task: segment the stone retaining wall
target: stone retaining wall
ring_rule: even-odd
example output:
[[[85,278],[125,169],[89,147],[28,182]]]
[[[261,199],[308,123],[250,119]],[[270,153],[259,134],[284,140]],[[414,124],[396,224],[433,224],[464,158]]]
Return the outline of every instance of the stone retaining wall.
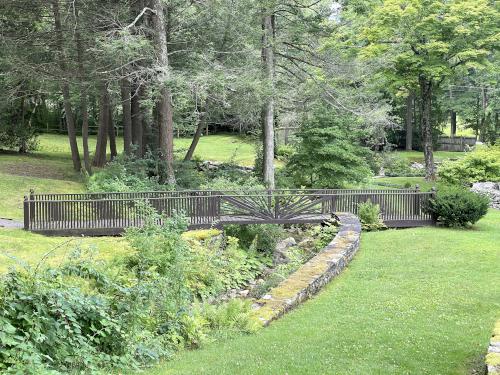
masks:
[[[255,302],[256,309],[255,313],[261,322],[265,326],[316,293],[326,284],[343,270],[355,254],[359,247],[361,228],[360,220],[354,215],[347,213],[338,213],[335,215],[339,218],[341,225],[339,231],[335,237],[325,248],[276,287],[272,289],[263,297]]]
[[[488,375],[500,375],[500,319],[496,323],[493,334],[490,340],[490,344],[488,349],[488,353],[486,359],[487,371]]]

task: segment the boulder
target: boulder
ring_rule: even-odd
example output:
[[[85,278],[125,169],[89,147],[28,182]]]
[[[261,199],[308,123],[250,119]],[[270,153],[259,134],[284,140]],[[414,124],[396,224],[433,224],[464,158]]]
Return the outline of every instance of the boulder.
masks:
[[[305,239],[300,242],[299,241],[298,247],[300,247],[300,248],[308,251],[312,251],[315,247],[315,241],[311,238],[305,238]]]
[[[296,240],[292,237],[288,237],[278,243],[274,252],[273,257],[273,263],[274,265],[285,264],[289,263],[290,261],[288,254],[288,249],[291,247],[296,245]]]
[[[490,207],[496,209],[500,209],[500,182],[477,182],[479,183],[474,183],[471,189],[473,192],[486,195],[490,200]]]
[[[410,166],[412,169],[421,170],[425,169],[425,166],[423,164],[416,162],[412,162]]]

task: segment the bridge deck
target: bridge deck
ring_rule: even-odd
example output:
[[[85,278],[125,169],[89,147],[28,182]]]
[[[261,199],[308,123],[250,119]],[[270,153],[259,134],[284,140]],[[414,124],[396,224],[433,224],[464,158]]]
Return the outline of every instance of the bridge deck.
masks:
[[[187,216],[190,229],[215,227],[232,224],[287,224],[320,223],[330,218],[333,212],[349,212],[357,215],[360,203],[370,201],[380,206],[383,220],[390,227],[409,227],[433,224],[433,220],[424,208],[433,193],[405,190],[390,191],[384,190],[277,190],[257,192],[227,192],[193,191],[169,192],[119,193],[56,195],[38,195],[32,194],[24,200],[24,229],[50,235],[117,235],[130,227],[139,227],[143,225],[147,214],[143,207],[146,203],[164,216],[171,216],[176,212],[180,212]]]

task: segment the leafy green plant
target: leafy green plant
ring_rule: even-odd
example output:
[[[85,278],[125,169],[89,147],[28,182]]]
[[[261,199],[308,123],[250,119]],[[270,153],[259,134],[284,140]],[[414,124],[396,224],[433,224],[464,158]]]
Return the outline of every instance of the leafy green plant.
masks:
[[[300,141],[297,147],[297,151],[290,159],[286,166],[287,171],[293,179],[296,186],[300,186],[324,188],[337,188],[342,187],[349,183],[357,183],[362,181],[372,174],[366,162],[366,158],[369,153],[368,149],[360,145],[359,140],[361,136],[352,127],[353,119],[338,114],[323,108],[316,108],[304,121],[297,135]]]
[[[368,231],[378,230],[387,228],[383,222],[381,215],[380,209],[380,205],[372,203],[370,199],[365,202],[363,202],[358,205],[358,215],[360,219],[362,225],[362,229]]]
[[[277,146],[276,151],[276,156],[278,160],[287,161],[289,160],[296,151],[296,150],[295,146],[288,144],[282,144]]]
[[[426,209],[433,217],[436,220],[449,227],[465,227],[474,224],[487,213],[489,202],[487,197],[469,191],[463,188],[455,187],[448,187],[438,191],[435,197],[430,200]]]
[[[385,175],[389,177],[412,177],[423,176],[426,172],[422,169],[419,170],[411,168],[407,160],[403,159],[394,152],[383,152],[382,155],[382,166],[384,170]]]
[[[254,333],[260,326],[252,312],[251,302],[247,300],[233,299],[233,300],[217,305],[205,303],[199,304],[195,304],[194,311],[194,316],[199,315],[206,321],[208,326],[211,330],[213,335],[218,336],[239,333]]]
[[[439,168],[438,172],[440,179],[447,183],[454,184],[471,184],[475,182],[495,181],[500,181],[500,145],[486,147],[481,147],[472,152],[468,153],[464,158],[456,161],[447,161]]]
[[[193,294],[200,299],[205,300],[218,295],[230,289],[241,287],[245,285],[251,280],[255,279],[262,270],[267,260],[260,254],[254,251],[248,251],[240,248],[238,239],[233,237],[227,237],[224,241],[218,236],[199,241],[192,239],[188,240],[190,248],[189,265],[187,272],[187,278],[188,286]]]
[[[224,228],[227,235],[238,238],[241,245],[245,248],[249,249],[252,247],[256,250],[262,253],[269,254],[273,253],[279,240],[283,238],[284,234],[284,230],[281,226],[272,224],[253,224],[251,225],[229,225]]]
[[[338,232],[339,228],[338,223],[339,222],[332,220],[326,222],[321,225],[316,225],[311,228],[307,233],[307,235],[314,239],[314,248],[318,251],[322,250],[326,246],[331,242]]]

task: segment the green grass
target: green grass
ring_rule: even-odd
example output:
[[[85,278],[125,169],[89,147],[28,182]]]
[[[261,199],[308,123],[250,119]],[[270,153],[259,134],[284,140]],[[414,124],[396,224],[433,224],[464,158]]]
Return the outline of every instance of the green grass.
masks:
[[[39,149],[30,155],[21,155],[13,153],[0,153],[0,217],[18,219],[22,218],[22,206],[23,196],[29,193],[30,188],[37,192],[66,193],[81,192],[85,190],[84,178],[73,170],[67,137],[63,135],[44,134],[39,137]],[[249,139],[227,134],[202,136],[195,155],[205,160],[222,161],[233,161],[242,165],[253,165],[255,152],[253,144]],[[179,150],[188,149],[191,139],[175,139],[175,147]],[[123,147],[123,139],[117,138],[117,146],[120,151]],[[95,137],[91,137],[89,144],[92,151],[95,147]],[[81,138],[78,138],[81,152]]]
[[[4,273],[12,266],[21,267],[25,264],[32,266],[36,266],[45,255],[50,252],[50,256],[47,257],[47,263],[53,265],[60,264],[77,246],[84,250],[89,250],[96,251],[97,258],[103,260],[108,260],[115,259],[130,252],[125,240],[121,238],[105,237],[88,238],[54,237],[48,237],[31,233],[18,229],[0,229],[0,273]]]
[[[373,178],[370,182],[370,186],[373,188],[404,188],[405,184],[407,183],[411,184],[411,188],[415,188],[418,184],[421,191],[430,191],[433,186],[439,187],[439,184],[433,182],[429,182],[425,181],[424,177],[383,177],[381,178]]]
[[[202,136],[195,152],[195,156],[204,160],[208,160],[226,162],[231,160],[239,164],[248,166],[253,165],[255,154],[254,142],[249,138],[228,134],[218,134],[216,135]],[[40,147],[37,153],[54,158],[58,158],[63,157],[70,161],[70,150],[66,135],[43,134],[39,137]],[[180,156],[184,156],[191,142],[191,138],[174,138],[174,147]],[[92,152],[95,150],[96,137],[90,137],[89,142],[89,147]],[[117,148],[120,153],[123,148],[123,138],[117,137]],[[81,137],[79,137],[78,142],[82,153]]]
[[[500,315],[500,211],[491,211],[473,229],[465,230],[438,228],[423,228],[364,233],[360,250],[348,268],[316,297],[257,334],[214,343],[199,351],[187,351],[147,374],[414,374],[468,374],[485,353],[494,322]]]
[[[458,124],[457,125],[456,136],[471,137],[475,137],[476,135],[474,130],[470,128],[466,128],[465,126]],[[442,130],[443,135],[446,136],[450,136],[451,132],[451,125],[448,123]]]
[[[467,154],[464,152],[442,151],[434,151],[433,155],[436,162],[440,162],[447,159],[456,159],[464,157]],[[423,152],[417,151],[413,151],[399,150],[395,152],[397,152],[399,156],[405,159],[409,162],[415,162],[424,163],[424,157]]]

